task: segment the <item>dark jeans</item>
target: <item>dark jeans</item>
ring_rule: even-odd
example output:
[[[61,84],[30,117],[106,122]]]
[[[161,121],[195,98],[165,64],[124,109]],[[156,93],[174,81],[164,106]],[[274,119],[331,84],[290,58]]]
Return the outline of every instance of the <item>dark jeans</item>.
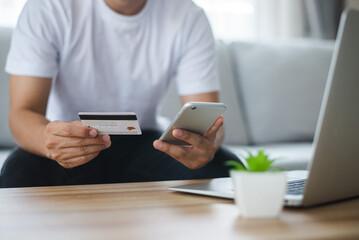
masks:
[[[163,153],[153,148],[152,142],[160,137],[160,133],[155,131],[144,131],[142,136],[111,136],[112,144],[110,148],[103,151],[93,160],[83,165],[70,169],[65,169],[56,162],[52,160],[34,155],[16,147],[5,162],[0,174],[0,187],[19,187],[42,186],[112,183],[169,180],[196,179],[226,177],[229,173],[228,168],[224,166],[224,161],[237,158],[236,156],[222,148],[218,150],[213,160],[201,169],[193,170],[187,168],[178,161]]]

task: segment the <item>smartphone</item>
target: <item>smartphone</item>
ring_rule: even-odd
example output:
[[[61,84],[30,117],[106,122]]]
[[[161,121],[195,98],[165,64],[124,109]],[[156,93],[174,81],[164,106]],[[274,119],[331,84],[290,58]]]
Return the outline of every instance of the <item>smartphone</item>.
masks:
[[[214,123],[223,113],[226,109],[226,105],[222,103],[204,102],[189,102],[184,105],[170,125],[162,135],[159,140],[169,143],[177,145],[189,145],[188,143],[175,138],[172,134],[173,129],[181,129],[204,135]]]

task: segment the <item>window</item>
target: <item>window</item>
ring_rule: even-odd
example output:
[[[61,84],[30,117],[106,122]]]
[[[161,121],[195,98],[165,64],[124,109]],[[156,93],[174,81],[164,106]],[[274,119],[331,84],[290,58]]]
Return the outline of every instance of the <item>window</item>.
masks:
[[[257,0],[193,0],[197,5],[204,9],[211,24],[215,37],[226,40],[249,39],[253,39],[257,37],[257,28],[254,26],[257,26],[257,14],[256,10]]]
[[[196,4],[204,9],[212,26],[215,37],[227,40],[266,40],[284,40],[301,38],[335,39],[335,37],[341,13],[345,6],[344,1],[340,0],[327,0],[325,1],[319,0],[226,0],[193,0]]]
[[[322,1],[288,0],[192,0],[199,6],[203,8],[207,15],[212,27],[215,37],[218,38],[231,41],[236,40],[263,40],[284,39],[308,37],[323,38],[334,38],[339,20],[340,14],[344,6],[341,0]],[[0,0],[0,27],[15,27],[19,15],[26,0]],[[327,28],[329,33],[326,34]]]

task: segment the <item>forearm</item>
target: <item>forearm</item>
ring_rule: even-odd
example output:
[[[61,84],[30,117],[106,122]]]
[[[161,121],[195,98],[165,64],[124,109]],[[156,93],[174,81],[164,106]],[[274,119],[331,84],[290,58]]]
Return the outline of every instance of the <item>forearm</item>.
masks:
[[[44,115],[28,109],[17,109],[15,110],[11,110],[9,120],[10,127],[15,143],[20,147],[25,150],[34,154],[46,157],[45,145],[44,140],[44,131],[46,126],[49,122]]]

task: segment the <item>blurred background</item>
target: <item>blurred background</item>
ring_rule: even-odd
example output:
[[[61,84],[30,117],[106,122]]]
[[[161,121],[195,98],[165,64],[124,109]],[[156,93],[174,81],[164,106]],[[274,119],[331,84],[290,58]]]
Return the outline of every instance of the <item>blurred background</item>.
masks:
[[[216,40],[216,50],[218,61],[218,70],[221,81],[221,101],[227,104],[228,110],[225,114],[226,124],[226,134],[225,145],[236,154],[243,155],[243,149],[251,150],[264,149],[273,157],[281,159],[275,167],[291,170],[307,169],[312,155],[312,143],[331,61],[341,13],[346,8],[359,8],[359,0],[194,0],[194,2],[204,9],[210,21]],[[10,42],[11,34],[26,0],[0,0],[0,105],[0,167],[14,145],[7,122],[9,107],[8,88],[9,76],[3,71]],[[169,119],[173,118],[180,107],[179,98],[174,98],[177,94],[174,80],[164,99],[159,113]]]
[[[237,40],[272,40],[279,39],[304,38],[331,39],[335,38],[340,15],[343,9],[350,7],[359,8],[359,0],[195,0],[193,1],[204,9],[211,23],[216,38],[230,41]],[[26,0],[0,0],[0,27],[15,27],[17,19]]]

